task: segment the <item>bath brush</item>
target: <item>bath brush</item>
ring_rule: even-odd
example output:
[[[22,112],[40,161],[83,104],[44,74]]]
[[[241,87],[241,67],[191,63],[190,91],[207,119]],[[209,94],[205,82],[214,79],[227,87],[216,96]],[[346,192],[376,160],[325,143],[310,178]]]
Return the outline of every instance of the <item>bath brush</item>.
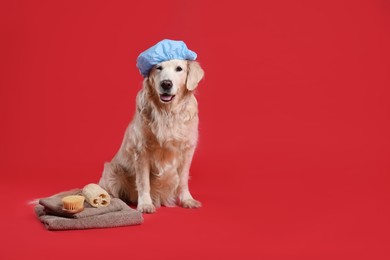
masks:
[[[63,206],[63,210],[69,213],[73,213],[72,214],[80,212],[84,209],[84,202],[85,198],[83,196],[75,195],[70,195],[72,196],[67,196],[62,199]]]

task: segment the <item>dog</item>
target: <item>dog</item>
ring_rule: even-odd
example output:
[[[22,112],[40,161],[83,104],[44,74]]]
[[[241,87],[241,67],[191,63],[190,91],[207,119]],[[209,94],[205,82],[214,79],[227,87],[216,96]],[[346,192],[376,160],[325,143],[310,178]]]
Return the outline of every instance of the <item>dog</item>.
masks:
[[[112,195],[130,203],[137,204],[137,210],[143,213],[154,213],[159,206],[174,206],[178,204],[185,208],[201,208],[201,203],[193,198],[190,192],[188,183],[191,163],[198,140],[198,106],[194,92],[205,73],[197,61],[173,59],[155,65],[144,79],[142,88],[138,93],[136,99],[136,110],[134,118],[127,128],[120,149],[110,162],[105,163],[103,172],[99,184]]]

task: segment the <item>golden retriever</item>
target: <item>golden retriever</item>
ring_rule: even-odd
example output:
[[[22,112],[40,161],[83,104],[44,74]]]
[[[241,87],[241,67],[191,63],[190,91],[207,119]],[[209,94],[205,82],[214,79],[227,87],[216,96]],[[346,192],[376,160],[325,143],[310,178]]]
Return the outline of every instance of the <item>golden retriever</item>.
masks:
[[[193,198],[189,190],[188,182],[191,162],[198,141],[198,107],[194,92],[199,82],[203,77],[204,73],[198,62],[185,60],[170,60],[155,65],[143,82],[143,87],[136,96],[136,113],[125,133],[121,147],[110,163],[105,163],[103,172],[99,185],[105,189],[115,197],[118,197],[128,202],[137,203],[137,209],[144,213],[154,213],[159,206],[174,206],[177,202],[184,208],[198,208],[202,204]]]

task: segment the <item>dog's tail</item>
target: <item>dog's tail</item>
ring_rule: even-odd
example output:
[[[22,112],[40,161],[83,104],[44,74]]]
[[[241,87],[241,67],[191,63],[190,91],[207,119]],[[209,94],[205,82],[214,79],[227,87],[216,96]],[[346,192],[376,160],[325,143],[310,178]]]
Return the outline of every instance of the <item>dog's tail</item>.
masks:
[[[29,201],[28,200],[27,204],[30,205],[34,206],[40,203],[39,202],[40,199],[34,199]]]

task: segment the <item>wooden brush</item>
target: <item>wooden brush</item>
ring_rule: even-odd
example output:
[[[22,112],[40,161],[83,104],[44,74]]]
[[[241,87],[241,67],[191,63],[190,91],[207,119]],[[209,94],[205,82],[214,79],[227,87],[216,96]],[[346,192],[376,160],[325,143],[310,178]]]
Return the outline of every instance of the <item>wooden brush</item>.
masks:
[[[73,214],[81,212],[84,208],[84,203],[85,197],[78,195],[70,195],[72,196],[67,196],[62,199],[63,206],[63,210],[69,213],[71,213]]]

